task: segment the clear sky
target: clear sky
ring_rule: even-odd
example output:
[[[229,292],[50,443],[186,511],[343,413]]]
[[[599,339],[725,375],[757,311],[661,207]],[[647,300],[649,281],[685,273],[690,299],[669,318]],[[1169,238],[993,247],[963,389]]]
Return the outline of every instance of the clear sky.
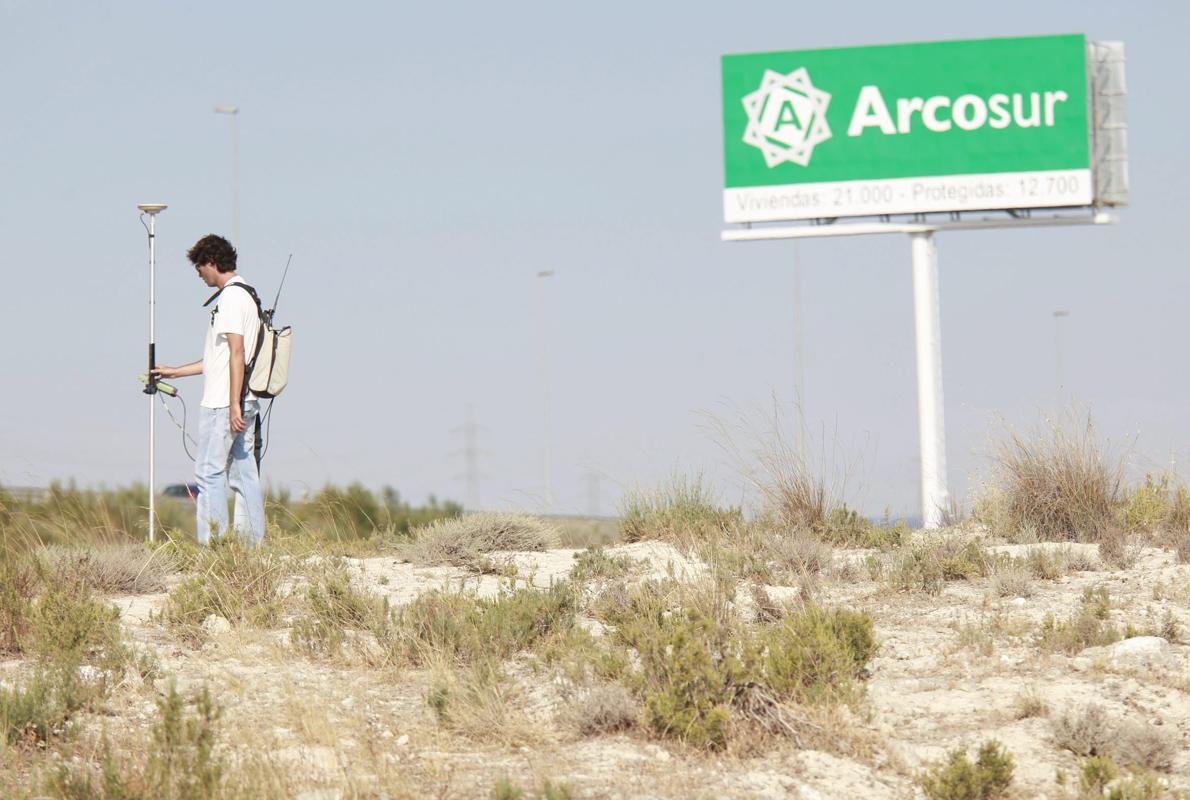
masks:
[[[3,83],[0,214],[5,303],[0,319],[0,484],[44,485],[55,478],[108,487],[147,479],[147,399],[137,391],[148,339],[148,250],[136,203],[168,202],[158,224],[158,355],[164,364],[200,358],[207,292],[183,256],[199,235],[232,229],[232,122],[214,106],[239,105],[241,274],[271,299],[289,252],[294,259],[277,316],[296,328],[292,384],[277,403],[264,476],[277,485],[390,484],[415,501],[430,493],[466,500],[463,422],[474,403],[482,506],[543,508],[543,400],[537,291],[542,289],[555,509],[612,513],[623,488],[701,471],[732,501],[742,497],[715,425],[756,427],[778,407],[787,417],[794,386],[793,246],[787,242],[722,244],[722,135],[718,57],[730,53],[993,36],[1076,33],[1127,43],[1132,203],[1114,227],[942,234],[938,237],[949,476],[963,498],[987,468],[988,439],[1002,422],[1030,426],[1056,406],[1055,309],[1067,309],[1062,356],[1069,390],[1140,473],[1186,459],[1190,444],[1186,246],[1188,179],[1185,43],[1190,7],[1181,2],[633,3],[53,3],[0,0],[0,72]],[[916,384],[909,242],[905,236],[812,241],[802,244],[807,421],[817,453],[840,463],[850,501],[869,513],[918,511]],[[158,411],[158,482],[184,481],[192,472],[175,427]],[[201,394],[198,378],[182,384],[192,413]]]

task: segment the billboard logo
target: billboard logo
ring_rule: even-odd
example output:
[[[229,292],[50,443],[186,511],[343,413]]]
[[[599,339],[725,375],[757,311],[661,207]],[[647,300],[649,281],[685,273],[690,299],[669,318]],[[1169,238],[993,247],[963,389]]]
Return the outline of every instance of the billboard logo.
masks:
[[[760,88],[745,96],[742,101],[748,117],[748,122],[743,138],[744,142],[761,150],[769,169],[787,161],[804,167],[809,164],[814,146],[831,138],[831,133],[826,118],[826,111],[831,98],[830,94],[814,87],[805,68],[800,68],[786,75],[766,69]]]

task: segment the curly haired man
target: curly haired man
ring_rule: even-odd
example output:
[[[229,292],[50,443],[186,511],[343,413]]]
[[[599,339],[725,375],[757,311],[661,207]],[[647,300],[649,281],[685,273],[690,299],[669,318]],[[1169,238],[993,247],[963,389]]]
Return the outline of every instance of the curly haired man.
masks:
[[[186,254],[201,279],[209,286],[219,289],[208,302],[219,300],[210,315],[202,359],[180,367],[158,366],[155,374],[166,379],[202,374],[204,381],[200,413],[198,452],[196,456],[196,479],[200,489],[196,502],[197,540],[206,546],[212,533],[222,535],[228,530],[228,488],[235,492],[244,505],[242,520],[237,502],[236,528],[254,545],[263,541],[265,527],[262,495],[258,470],[254,457],[253,427],[259,410],[257,399],[246,391],[246,354],[254,354],[260,331],[259,310],[251,293],[243,290],[226,291],[230,285],[245,283],[236,271],[238,255],[229,241],[219,235],[209,234],[199,239]]]

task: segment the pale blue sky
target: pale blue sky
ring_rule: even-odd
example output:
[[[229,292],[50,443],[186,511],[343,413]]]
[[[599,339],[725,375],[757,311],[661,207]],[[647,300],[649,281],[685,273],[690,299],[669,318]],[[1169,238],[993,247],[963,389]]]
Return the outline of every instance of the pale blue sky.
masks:
[[[537,358],[536,271],[557,270],[545,287],[556,509],[590,511],[588,473],[602,474],[599,511],[611,513],[622,487],[701,470],[732,500],[740,491],[707,420],[751,415],[792,398],[794,363],[791,244],[722,244],[720,54],[938,39],[1077,32],[1127,43],[1132,201],[1115,228],[948,234],[938,237],[950,484],[963,497],[985,467],[988,436],[999,419],[1032,424],[1055,400],[1054,308],[1066,308],[1065,371],[1073,395],[1092,409],[1105,437],[1133,449],[1139,470],[1184,460],[1190,447],[1185,343],[1187,176],[1184,45],[1190,14],[1183,2],[571,4],[44,3],[0,1],[0,61],[4,90],[0,215],[7,308],[1,319],[0,484],[37,485],[72,477],[85,485],[129,483],[147,476],[147,402],[135,385],[147,342],[148,253],[135,204],[168,202],[158,226],[158,353],[166,364],[200,357],[206,292],[183,256],[199,235],[232,229],[230,121],[211,112],[217,104],[240,105],[242,274],[271,298],[288,253],[295,255],[278,316],[296,329],[292,385],[277,403],[265,478],[284,485],[391,484],[413,498],[466,495],[458,427],[472,401],[479,424],[482,505],[541,507],[541,392]],[[866,511],[917,511],[917,418],[908,240],[886,237],[812,242],[802,245],[808,425],[818,441],[846,457],[850,499]],[[191,472],[175,427],[159,412],[158,482],[184,480]],[[201,392],[193,378],[182,386],[193,411]]]

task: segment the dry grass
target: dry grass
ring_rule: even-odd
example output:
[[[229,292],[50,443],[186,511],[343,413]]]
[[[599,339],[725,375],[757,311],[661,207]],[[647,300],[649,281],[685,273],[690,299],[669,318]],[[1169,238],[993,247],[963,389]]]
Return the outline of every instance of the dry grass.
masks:
[[[1022,560],[1014,559],[1002,559],[996,561],[993,566],[992,589],[995,594],[1000,597],[1030,597],[1034,594],[1033,579],[1033,573]]]
[[[152,549],[140,543],[119,543],[85,548],[74,546],[52,546],[41,550],[39,554],[53,573],[64,576],[69,575],[104,594],[143,594],[162,591],[166,585],[166,580],[177,572],[181,566],[181,559],[175,551],[167,547]]]
[[[457,670],[439,665],[426,700],[441,725],[448,730],[473,740],[500,744],[506,747],[520,747],[538,745],[543,741],[544,728],[524,713],[521,692],[503,669],[494,661],[483,660],[461,670]]]
[[[1066,422],[1052,421],[1047,428],[1029,435],[1011,431],[996,445],[994,453],[995,467],[992,480],[976,510],[976,518],[990,527],[994,533],[1010,536],[1018,531],[1033,528],[1041,539],[1068,541],[1095,541],[1113,521],[1119,505],[1122,465],[1105,455],[1089,417],[1085,423],[1072,418]]]
[[[1138,536],[1131,534],[1123,528],[1114,524],[1109,524],[1100,535],[1097,549],[1100,560],[1104,563],[1116,569],[1125,570],[1132,568],[1139,558],[1143,545]]]
[[[779,412],[766,421],[763,432],[743,419],[735,432],[719,422],[717,432],[723,446],[732,456],[746,480],[754,487],[759,495],[762,515],[769,526],[782,531],[805,530],[835,546],[880,546],[871,540],[875,532],[877,540],[886,538],[863,517],[848,507],[844,499],[843,480],[827,480],[829,470],[825,454],[816,467],[789,439],[788,432],[792,428]],[[742,440],[749,444],[743,448],[737,443]]]
[[[499,551],[542,551],[556,545],[558,534],[556,529],[539,518],[519,512],[478,512],[458,517],[441,519],[412,531],[410,543],[398,547],[403,557],[414,563],[429,565],[453,565],[481,571],[494,571],[487,554]]]
[[[1013,711],[1013,717],[1018,720],[1033,718],[1044,717],[1048,714],[1048,706],[1038,689],[1034,686],[1027,686],[1014,698]]]
[[[630,729],[635,726],[640,710],[639,705],[627,689],[617,684],[595,685],[573,700],[559,716],[562,724],[583,736],[601,736]]]
[[[1051,730],[1055,745],[1081,756],[1106,756],[1125,766],[1138,766],[1164,771],[1169,770],[1180,748],[1175,736],[1162,729],[1138,722],[1114,718],[1101,705],[1091,704],[1078,710],[1058,716],[1051,721]]]

